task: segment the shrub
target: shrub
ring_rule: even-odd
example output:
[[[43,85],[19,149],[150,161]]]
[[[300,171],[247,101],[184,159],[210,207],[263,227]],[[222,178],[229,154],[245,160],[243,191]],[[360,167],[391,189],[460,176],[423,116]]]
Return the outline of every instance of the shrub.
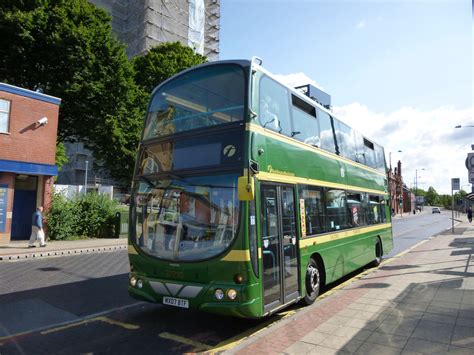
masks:
[[[80,224],[77,211],[77,206],[72,200],[68,200],[61,194],[57,193],[53,195],[51,205],[45,216],[49,239],[54,240],[59,240],[70,239],[78,236],[79,232],[78,227]]]
[[[46,215],[46,222],[48,229],[48,235],[51,240],[59,240],[83,238],[106,237],[112,237],[116,235],[114,230],[115,222],[115,214],[118,210],[117,202],[111,200],[107,197],[94,192],[83,195],[77,195],[69,200],[60,194],[53,194],[52,204]]]
[[[107,228],[114,222],[115,214],[118,210],[118,205],[115,201],[111,200],[106,196],[95,193],[90,193],[85,195],[80,195],[77,199],[78,211],[80,215],[80,222],[79,231],[81,235],[91,238],[96,237],[107,237],[110,235],[106,235],[107,231],[113,231],[113,229]]]

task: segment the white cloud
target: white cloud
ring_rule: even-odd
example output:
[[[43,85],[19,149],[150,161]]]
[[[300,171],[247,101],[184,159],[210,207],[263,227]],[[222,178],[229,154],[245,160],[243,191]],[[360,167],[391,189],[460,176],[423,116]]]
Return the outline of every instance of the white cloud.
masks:
[[[359,103],[354,103],[341,107],[334,107],[334,112],[336,116],[369,138],[384,146],[388,165],[389,163],[389,152],[392,151],[392,167],[400,159],[402,163],[402,173],[404,181],[409,188],[413,184],[416,169],[418,169],[418,187],[426,189],[431,185],[440,193],[450,193],[450,180],[454,177],[460,177],[462,186],[468,184],[467,171],[464,164],[467,153],[471,151],[471,146],[474,142],[474,128],[467,128],[455,129],[455,125],[473,125],[474,108],[458,109],[443,106],[432,110],[424,111],[411,107],[403,107],[393,112],[387,113],[378,113]],[[464,190],[469,191],[470,187],[464,186]],[[419,170],[425,167],[425,171]],[[403,150],[399,154],[398,150]]]
[[[359,21],[356,25],[356,29],[362,29],[366,27],[366,21],[364,20]]]
[[[302,85],[311,84],[316,87],[322,90],[324,90],[322,86],[309,77],[304,73],[302,72],[297,72],[299,73],[283,74],[275,74],[274,76],[279,80],[285,84],[291,87],[301,86]]]

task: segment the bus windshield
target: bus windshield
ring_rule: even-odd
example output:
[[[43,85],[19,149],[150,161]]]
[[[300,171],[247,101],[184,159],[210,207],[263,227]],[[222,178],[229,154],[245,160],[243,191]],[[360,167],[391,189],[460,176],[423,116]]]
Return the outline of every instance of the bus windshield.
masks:
[[[239,203],[237,197],[237,175],[215,175],[211,176],[190,177],[182,178],[175,176],[169,179],[149,179],[143,175],[135,185],[134,198],[132,209],[132,216],[135,227],[135,233],[131,235],[140,249],[149,254],[158,258],[173,261],[197,261],[209,258],[219,254],[229,247],[236,234],[239,211]]]
[[[233,122],[242,121],[244,117],[244,108],[245,88],[244,71],[240,66],[229,64],[207,66],[187,72],[162,86],[159,90],[157,90],[152,98],[146,122],[143,139],[165,136],[186,131]]]

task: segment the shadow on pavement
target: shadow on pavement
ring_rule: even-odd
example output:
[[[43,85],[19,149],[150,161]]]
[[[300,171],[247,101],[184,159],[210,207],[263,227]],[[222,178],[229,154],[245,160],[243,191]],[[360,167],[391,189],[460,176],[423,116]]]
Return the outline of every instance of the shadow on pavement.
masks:
[[[378,268],[381,270],[400,270],[412,268],[416,268],[420,266],[414,265],[385,265]]]

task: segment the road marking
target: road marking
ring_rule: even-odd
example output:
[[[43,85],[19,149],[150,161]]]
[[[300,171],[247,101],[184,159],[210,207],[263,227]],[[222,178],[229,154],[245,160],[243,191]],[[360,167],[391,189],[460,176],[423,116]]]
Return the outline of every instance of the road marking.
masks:
[[[84,320],[74,323],[59,327],[53,328],[40,332],[40,334],[45,335],[56,332],[79,326],[91,322],[95,321],[95,319],[86,319],[88,320]]]
[[[42,334],[52,328],[50,327],[57,327],[53,329],[63,328],[67,328],[68,325],[74,325],[78,323],[83,324],[87,321],[98,318],[104,318],[109,320],[113,322],[121,323],[121,326],[123,326],[127,323],[122,323],[111,319],[103,316],[118,310],[123,310],[137,306],[143,304],[143,302],[137,302],[121,307],[116,307],[108,310],[89,315],[83,318],[83,320],[78,322],[76,320],[54,324],[44,327],[34,329],[23,332],[10,335],[2,337],[0,337],[0,345],[3,345],[7,342],[13,339],[21,337],[40,332]],[[127,325],[132,327],[129,329],[138,329],[140,327],[135,325],[127,324]],[[138,328],[132,328],[137,326]]]
[[[87,319],[74,323],[63,326],[50,329],[40,332],[43,336],[44,335],[56,332],[86,324],[94,322],[101,321],[110,324],[119,326],[129,330],[133,330],[141,328],[137,325],[130,324],[114,320],[107,317],[101,316],[98,317],[92,318],[91,319]]]
[[[0,341],[8,341],[12,338],[16,337],[20,337],[30,333],[29,331],[25,331],[27,332],[23,332],[12,335],[0,337]],[[5,343],[0,343],[0,345],[2,345]]]
[[[128,330],[135,330],[140,328],[140,326],[132,324],[126,323],[111,319],[107,317],[99,317],[96,319],[110,324],[119,326]]]
[[[166,339],[172,340],[176,342],[188,345],[194,346],[194,349],[190,351],[192,352],[199,352],[212,349],[212,346],[190,339],[177,335],[166,332],[164,332],[159,334],[160,337]]]

